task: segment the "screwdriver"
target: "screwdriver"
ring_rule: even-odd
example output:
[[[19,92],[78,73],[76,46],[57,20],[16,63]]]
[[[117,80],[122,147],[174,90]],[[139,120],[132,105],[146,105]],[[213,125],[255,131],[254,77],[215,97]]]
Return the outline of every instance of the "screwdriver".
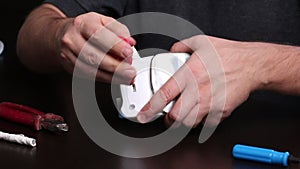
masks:
[[[240,159],[248,160],[266,163],[271,164],[276,164],[284,166],[288,166],[288,165],[293,163],[295,164],[299,164],[300,162],[300,158],[295,157],[288,152],[283,152],[275,151],[271,149],[257,147],[244,145],[238,144],[236,144],[233,148],[232,153],[235,158]]]

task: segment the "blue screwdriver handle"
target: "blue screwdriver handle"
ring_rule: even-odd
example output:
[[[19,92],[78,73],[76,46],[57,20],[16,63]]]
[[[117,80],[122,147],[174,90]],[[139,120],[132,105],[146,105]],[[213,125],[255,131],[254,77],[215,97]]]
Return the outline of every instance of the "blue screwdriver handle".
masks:
[[[244,145],[236,144],[238,145],[235,145],[232,151],[232,153],[235,158],[248,160],[255,161],[272,164],[277,164],[285,166],[288,166],[288,157],[290,156],[289,152],[281,152],[275,151],[271,149],[262,148]]]

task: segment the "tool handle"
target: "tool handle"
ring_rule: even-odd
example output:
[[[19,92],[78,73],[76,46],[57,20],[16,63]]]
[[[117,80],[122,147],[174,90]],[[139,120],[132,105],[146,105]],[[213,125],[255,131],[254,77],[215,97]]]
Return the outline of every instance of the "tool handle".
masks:
[[[19,111],[25,113],[40,115],[42,116],[46,114],[45,113],[38,110],[34,108],[20,104],[18,104],[10,102],[1,102],[0,105],[0,107],[4,107],[12,109],[16,111]]]
[[[68,131],[68,127],[66,123],[64,123],[64,118],[61,116],[50,113],[45,113],[34,108],[27,106],[10,102],[4,102],[0,103],[0,118],[10,121],[25,125],[32,126],[36,130],[40,130],[44,128],[48,130],[55,131],[59,130],[64,131]]]
[[[26,111],[25,112],[23,111],[29,109],[26,106],[24,110],[23,107],[17,104],[15,106],[13,103],[3,102],[4,103],[0,103],[0,118],[2,118],[6,120],[30,126],[32,126],[37,130],[41,129],[40,123],[40,119],[43,117],[39,114],[41,113],[30,113]]]
[[[255,161],[272,164],[279,164],[284,166],[288,166],[288,162],[289,152],[281,152],[275,151],[271,149],[262,148],[250,146],[242,145],[238,144],[236,145],[235,145],[232,151],[233,156],[236,158],[242,159]]]

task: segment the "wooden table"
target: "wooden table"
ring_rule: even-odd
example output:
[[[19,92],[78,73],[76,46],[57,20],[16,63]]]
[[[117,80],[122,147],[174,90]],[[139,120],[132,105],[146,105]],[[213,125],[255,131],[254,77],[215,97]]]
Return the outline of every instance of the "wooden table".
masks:
[[[58,168],[65,169],[98,169],[102,168],[109,169],[205,169],[248,169],[253,168],[257,169],[282,168],[278,166],[262,164],[234,159],[231,154],[232,147],[238,143],[271,148],[282,151],[288,151],[300,157],[300,131],[300,113],[299,98],[275,94],[271,94],[271,98],[267,95],[261,93],[252,95],[246,102],[235,110],[231,116],[221,123],[211,138],[201,145],[197,142],[201,127],[194,129],[180,143],[170,150],[162,154],[152,157],[141,159],[134,159],[117,156],[108,152],[95,144],[85,133],[79,123],[72,102],[72,94],[71,77],[65,74],[49,76],[43,75],[36,75],[13,63],[1,63],[0,72],[0,101],[10,101],[34,107],[46,112],[50,112],[63,115],[70,127],[70,131],[66,133],[52,133],[44,130],[37,132],[28,127],[0,120],[0,130],[13,133],[21,133],[36,138],[38,143],[36,148],[0,141],[0,168],[19,169],[54,169]],[[110,95],[110,86],[96,83],[96,91],[100,109],[112,126],[121,133],[139,137],[145,137],[162,132],[165,128],[161,119],[146,125],[141,125],[118,118],[116,110],[112,103]],[[296,165],[290,168],[297,168]]]

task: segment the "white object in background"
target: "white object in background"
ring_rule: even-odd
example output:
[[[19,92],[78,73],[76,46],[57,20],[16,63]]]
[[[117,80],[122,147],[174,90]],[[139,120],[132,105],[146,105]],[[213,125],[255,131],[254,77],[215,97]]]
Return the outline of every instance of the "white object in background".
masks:
[[[121,112],[120,112],[123,117],[131,119],[136,117],[138,113],[142,108],[150,99],[153,95],[186,61],[190,55],[185,53],[163,53],[152,56],[141,58],[139,57],[138,53],[134,50],[132,66],[136,69],[137,73],[134,84],[135,84],[135,89],[131,86],[125,85],[120,85],[122,100]],[[169,112],[173,104],[174,100],[173,102],[169,103],[158,116],[163,114],[163,112]]]
[[[34,147],[36,146],[36,140],[32,138],[27,137],[22,134],[13,134],[2,132],[0,130],[0,139],[16,143],[27,145]]]
[[[1,40],[0,42],[0,55],[1,55],[4,49],[4,44]]]

